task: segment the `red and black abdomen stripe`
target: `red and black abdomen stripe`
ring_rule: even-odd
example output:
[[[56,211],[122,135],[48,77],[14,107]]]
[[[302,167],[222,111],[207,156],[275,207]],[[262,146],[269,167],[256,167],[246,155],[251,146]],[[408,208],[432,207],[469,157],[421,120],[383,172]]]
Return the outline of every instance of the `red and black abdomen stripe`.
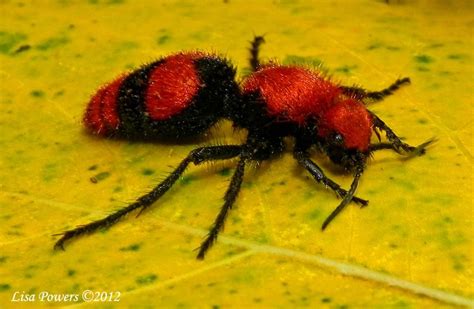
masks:
[[[224,59],[211,55],[197,52],[172,55],[144,66],[128,74],[117,79],[99,90],[92,98],[86,111],[84,122],[87,128],[94,133],[99,135],[149,139],[158,138],[177,138],[198,135],[207,129],[223,116],[225,106],[229,100],[237,100],[239,93],[239,88],[235,81],[235,69]]]

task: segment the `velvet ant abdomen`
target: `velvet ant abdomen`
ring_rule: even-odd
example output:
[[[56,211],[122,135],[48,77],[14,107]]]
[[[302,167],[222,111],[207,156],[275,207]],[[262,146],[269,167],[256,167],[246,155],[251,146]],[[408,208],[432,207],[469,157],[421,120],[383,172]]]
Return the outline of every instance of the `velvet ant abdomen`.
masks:
[[[234,100],[238,94],[239,88],[235,81],[235,69],[225,60],[214,55],[198,52],[190,52],[172,55],[144,66],[126,75],[122,76],[99,90],[92,98],[85,113],[84,120],[85,125],[92,133],[100,135],[145,139],[164,138],[177,138],[188,137],[200,134],[222,117],[225,103],[229,100]]]
[[[108,84],[99,89],[96,94],[92,97],[86,110],[84,117],[84,123],[90,131],[98,135],[110,135],[119,128],[119,120],[117,110],[117,100],[119,89],[125,76],[123,76]]]

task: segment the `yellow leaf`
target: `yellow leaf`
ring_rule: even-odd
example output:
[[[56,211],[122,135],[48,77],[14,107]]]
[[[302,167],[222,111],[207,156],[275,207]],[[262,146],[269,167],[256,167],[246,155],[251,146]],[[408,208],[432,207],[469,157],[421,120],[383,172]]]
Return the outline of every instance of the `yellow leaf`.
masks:
[[[106,299],[93,305],[117,307],[139,305],[176,308],[319,307],[343,308],[388,307],[430,308],[456,305],[473,306],[473,195],[472,162],[473,44],[472,33],[473,5],[471,1],[283,1],[190,1],[127,1],[109,0],[28,2],[3,0],[0,9],[0,307],[9,308],[32,301],[32,305],[88,305],[84,291],[105,292]],[[356,195],[370,200],[370,206],[362,209],[350,204],[324,233],[319,227],[339,201],[334,194],[315,182],[293,159],[290,152],[247,170],[242,190],[221,236],[204,261],[196,261],[194,249],[198,247],[219,210],[235,161],[191,168],[167,194],[137,219],[134,213],[105,232],[87,236],[70,243],[64,252],[54,250],[55,234],[102,217],[130,203],[156,185],[197,145],[243,142],[245,131],[235,132],[228,121],[220,123],[198,142],[178,145],[102,139],[87,134],[80,123],[86,104],[96,89],[123,72],[172,52],[197,49],[215,51],[228,57],[237,67],[240,80],[248,70],[248,47],[253,34],[264,34],[267,42],[262,48],[262,59],[319,67],[344,85],[361,85],[371,90],[381,90],[399,77],[409,76],[413,83],[370,108],[410,144],[417,145],[434,136],[439,140],[423,156],[407,160],[390,151],[377,152],[369,163]],[[325,156],[316,154],[314,158],[329,175],[347,189],[352,177],[339,172]],[[58,300],[69,293],[71,300]]]

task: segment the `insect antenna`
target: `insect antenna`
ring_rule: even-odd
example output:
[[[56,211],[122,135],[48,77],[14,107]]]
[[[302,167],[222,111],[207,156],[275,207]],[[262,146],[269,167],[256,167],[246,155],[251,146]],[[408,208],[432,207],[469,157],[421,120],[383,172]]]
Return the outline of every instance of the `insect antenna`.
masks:
[[[326,219],[323,224],[321,228],[323,230],[327,227],[330,222],[345,208],[347,204],[349,204],[353,197],[358,186],[360,178],[363,172],[363,166],[364,165],[361,164],[357,165],[353,180],[351,186],[349,190],[341,202]]]

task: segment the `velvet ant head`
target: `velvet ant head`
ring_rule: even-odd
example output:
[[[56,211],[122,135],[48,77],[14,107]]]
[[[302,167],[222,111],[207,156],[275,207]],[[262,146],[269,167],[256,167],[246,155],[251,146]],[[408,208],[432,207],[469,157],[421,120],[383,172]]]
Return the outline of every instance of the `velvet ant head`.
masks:
[[[197,258],[201,259],[216,240],[241,187],[246,165],[251,161],[260,162],[282,153],[286,146],[283,139],[289,136],[293,141],[293,155],[296,161],[312,175],[316,181],[333,190],[342,200],[338,207],[329,215],[322,225],[323,230],[347,204],[352,201],[365,206],[369,202],[354,195],[364,169],[367,158],[372,152],[383,149],[391,149],[402,154],[421,155],[432,141],[428,141],[416,147],[406,144],[379,118],[367,109],[365,100],[378,101],[409,82],[408,78],[400,79],[383,91],[369,92],[359,87],[346,87],[333,82],[315,69],[309,69],[301,66],[261,65],[258,57],[260,45],[265,41],[262,36],[256,36],[250,48],[252,74],[244,79],[240,85],[235,81],[235,70],[227,60],[212,54],[201,52],[178,53],[146,65],[117,79],[103,87],[92,97],[85,114],[84,121],[89,130],[98,135],[119,136],[129,139],[151,139],[170,138],[174,140],[200,135],[222,118],[230,119],[234,125],[248,131],[247,139],[244,144],[212,146],[196,148],[188,154],[171,174],[150,192],[126,207],[102,219],[65,232],[54,247],[61,249],[67,240],[112,225],[128,213],[137,209],[141,212],[150,206],[173,186],[191,163],[197,165],[205,162],[238,158],[237,165],[224,198],[224,204],[205,240],[201,244]],[[310,148],[315,148],[326,153],[333,162],[352,172],[354,176],[351,186],[347,191],[325,175],[310,157]],[[384,131],[389,142],[370,144],[372,131],[379,135],[377,130]]]
[[[317,127],[318,131],[317,133],[326,152],[333,162],[342,166],[348,170],[353,170],[355,166],[364,164],[368,154],[369,147],[373,123],[370,115],[363,104],[355,99],[351,98],[347,98],[335,104],[323,112]]]

